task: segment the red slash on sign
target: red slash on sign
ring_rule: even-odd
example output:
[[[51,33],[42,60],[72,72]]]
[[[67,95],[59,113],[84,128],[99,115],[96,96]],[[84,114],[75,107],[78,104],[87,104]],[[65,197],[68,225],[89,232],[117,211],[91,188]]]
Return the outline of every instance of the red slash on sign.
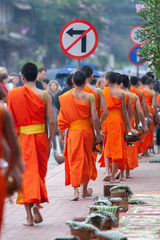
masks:
[[[61,32],[60,37],[60,45],[62,49],[65,53],[67,55],[70,57],[78,59],[85,58],[92,54],[95,50],[97,46],[98,42],[98,35],[96,29],[89,22],[82,20],[74,20],[65,25]]]

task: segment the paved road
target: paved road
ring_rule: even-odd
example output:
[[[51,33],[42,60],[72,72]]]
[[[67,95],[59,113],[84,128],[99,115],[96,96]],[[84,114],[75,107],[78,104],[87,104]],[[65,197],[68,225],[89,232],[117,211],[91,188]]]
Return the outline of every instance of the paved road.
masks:
[[[103,186],[107,183],[102,181],[105,175],[105,168],[98,168],[98,178],[94,183],[93,180],[90,184],[94,191],[93,197],[84,199],[80,199],[78,202],[74,202],[68,201],[72,195],[72,189],[70,186],[66,187],[64,185],[64,164],[58,166],[54,163],[50,165],[46,180],[47,184],[48,193],[50,202],[49,204],[43,204],[43,209],[41,210],[44,220],[44,222],[40,224],[33,227],[26,227],[21,224],[25,221],[25,214],[24,207],[19,205],[15,205],[15,201],[16,195],[13,199],[12,205],[7,199],[5,210],[4,223],[2,231],[2,236],[1,240],[36,240],[34,239],[43,240],[52,240],[56,237],[61,235],[65,235],[69,232],[69,228],[65,223],[66,220],[71,220],[75,217],[79,217],[84,216],[88,213],[88,205],[92,204],[93,200],[96,195],[103,195]],[[160,163],[150,163],[145,159],[139,161],[139,168],[135,169],[132,173],[133,178],[121,183],[121,185],[129,185],[134,193],[143,192],[160,191],[159,176],[160,178]]]

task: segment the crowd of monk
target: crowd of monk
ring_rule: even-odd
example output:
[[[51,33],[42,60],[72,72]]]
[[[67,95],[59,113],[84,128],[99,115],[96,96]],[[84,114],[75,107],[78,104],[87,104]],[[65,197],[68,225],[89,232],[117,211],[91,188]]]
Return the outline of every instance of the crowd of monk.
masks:
[[[76,201],[80,198],[91,197],[93,190],[87,187],[90,180],[96,180],[97,176],[97,159],[101,167],[105,167],[106,171],[105,181],[112,183],[116,183],[121,181],[125,181],[125,178],[130,178],[130,171],[138,166],[138,157],[149,156],[149,149],[153,149],[154,126],[159,124],[158,111],[160,108],[160,95],[156,96],[155,92],[153,89],[154,84],[153,80],[146,76],[142,77],[141,83],[137,77],[131,77],[110,71],[105,73],[102,80],[100,81],[101,89],[91,85],[93,77],[93,70],[89,66],[85,66],[73,74],[72,78],[73,88],[59,96],[60,106],[60,110],[58,116],[58,129],[60,133],[60,141],[65,143],[64,155],[65,159],[65,185],[71,185],[74,190],[73,197],[69,200]],[[21,68],[21,78],[24,85],[20,87],[10,90],[7,99],[7,106],[11,114],[10,118],[8,112],[2,106],[0,107],[1,133],[1,138],[6,143],[1,142],[0,157],[5,159],[8,163],[9,168],[4,175],[0,174],[0,218],[2,222],[3,205],[6,192],[6,185],[9,175],[15,172],[15,166],[18,167],[19,175],[23,174],[21,188],[18,192],[17,203],[24,204],[26,210],[27,218],[25,225],[32,226],[43,221],[40,211],[40,204],[44,202],[48,202],[48,197],[45,183],[45,179],[47,171],[47,164],[56,123],[52,106],[51,98],[47,92],[39,89],[35,86],[38,70],[35,64],[27,63]],[[10,154],[6,154],[7,150],[6,145],[10,148]],[[15,127],[14,132],[11,119],[12,117]],[[15,180],[20,184],[21,178]],[[3,115],[7,116],[5,121]],[[6,127],[6,122],[9,127]]]

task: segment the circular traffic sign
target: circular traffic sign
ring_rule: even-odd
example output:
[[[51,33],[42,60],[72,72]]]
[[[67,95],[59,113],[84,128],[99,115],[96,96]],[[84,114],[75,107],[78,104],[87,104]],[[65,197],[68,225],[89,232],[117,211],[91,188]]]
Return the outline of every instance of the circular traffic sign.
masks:
[[[92,24],[84,20],[73,20],[64,26],[60,34],[60,45],[65,54],[72,58],[79,59],[85,58],[92,54],[95,50],[97,46],[98,42],[98,35],[96,30]]]
[[[133,27],[130,31],[129,35],[130,39],[133,44],[140,45],[145,44],[147,40],[144,38],[144,36],[138,31],[145,31],[145,28],[141,25],[137,25]]]
[[[140,55],[138,54],[139,50],[143,49],[139,46],[135,46],[131,48],[128,54],[129,59],[131,63],[137,66],[143,65],[145,62],[142,62],[141,57],[137,55]]]

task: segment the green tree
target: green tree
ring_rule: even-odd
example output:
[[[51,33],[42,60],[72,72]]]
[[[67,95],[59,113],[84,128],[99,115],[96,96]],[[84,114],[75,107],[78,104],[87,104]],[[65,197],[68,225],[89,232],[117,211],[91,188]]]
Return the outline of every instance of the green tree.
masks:
[[[144,44],[140,53],[140,55],[143,61],[148,61],[150,62],[150,66],[155,72],[158,78],[160,78],[160,1],[158,0],[144,0],[142,1],[141,1],[144,5],[142,9],[138,12],[138,14],[141,18],[143,21],[143,26],[145,27],[145,31],[141,31],[141,34],[145,37],[143,38],[148,40],[146,44]]]

